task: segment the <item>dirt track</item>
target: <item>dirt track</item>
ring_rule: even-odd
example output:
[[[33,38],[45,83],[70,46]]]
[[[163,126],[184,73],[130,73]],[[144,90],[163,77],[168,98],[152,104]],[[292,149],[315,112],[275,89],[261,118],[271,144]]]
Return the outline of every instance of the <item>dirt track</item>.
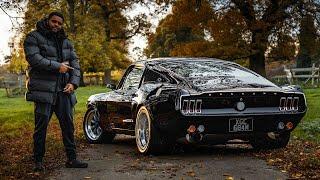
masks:
[[[236,145],[205,147],[200,147],[195,151],[188,152],[178,151],[172,155],[160,156],[144,156],[137,153],[135,145],[135,138],[128,136],[117,136],[113,144],[105,144],[93,145],[83,152],[79,153],[79,157],[89,163],[88,169],[70,169],[62,168],[53,173],[48,179],[113,179],[117,180],[154,179],[234,179],[267,179],[286,179],[287,175],[272,167],[267,165],[264,161],[256,158],[250,155],[251,149],[245,145]]]

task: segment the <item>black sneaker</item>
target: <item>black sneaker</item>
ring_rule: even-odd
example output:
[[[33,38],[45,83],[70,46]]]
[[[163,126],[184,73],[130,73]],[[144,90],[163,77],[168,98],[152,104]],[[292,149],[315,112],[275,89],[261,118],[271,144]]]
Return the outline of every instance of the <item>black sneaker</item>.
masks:
[[[33,170],[35,172],[44,172],[45,170],[45,168],[42,162],[35,162],[35,164]]]
[[[76,160],[67,161],[65,165],[66,165],[66,168],[87,168],[88,166],[88,164],[75,159]]]

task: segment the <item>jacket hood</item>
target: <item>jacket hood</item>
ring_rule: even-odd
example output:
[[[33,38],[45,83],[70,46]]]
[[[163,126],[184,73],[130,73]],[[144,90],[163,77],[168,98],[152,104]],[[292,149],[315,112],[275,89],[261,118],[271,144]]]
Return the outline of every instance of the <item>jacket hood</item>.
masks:
[[[62,40],[67,38],[67,36],[63,28],[59,31],[58,32],[54,32],[49,29],[47,24],[48,18],[45,18],[37,22],[36,27],[38,32],[39,32],[44,36],[48,38],[58,37],[56,38],[61,39],[62,39]]]

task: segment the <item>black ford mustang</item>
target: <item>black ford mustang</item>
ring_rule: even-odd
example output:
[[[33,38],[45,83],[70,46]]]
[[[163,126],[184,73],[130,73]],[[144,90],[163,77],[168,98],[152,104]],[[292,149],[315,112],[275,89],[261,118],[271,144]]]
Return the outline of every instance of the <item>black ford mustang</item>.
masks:
[[[135,135],[138,151],[144,154],[169,152],[176,142],[181,142],[193,144],[215,144],[226,143],[231,140],[238,139],[250,142],[254,148],[280,148],[286,146],[290,137],[290,133],[297,125],[305,114],[307,109],[305,96],[296,86],[279,87],[261,76],[235,63],[215,59],[203,58],[158,58],[134,63],[126,71],[117,87],[110,86],[113,90],[109,92],[90,96],[87,105],[88,110],[85,115],[83,123],[84,134],[90,143],[111,142],[116,134],[122,134]]]

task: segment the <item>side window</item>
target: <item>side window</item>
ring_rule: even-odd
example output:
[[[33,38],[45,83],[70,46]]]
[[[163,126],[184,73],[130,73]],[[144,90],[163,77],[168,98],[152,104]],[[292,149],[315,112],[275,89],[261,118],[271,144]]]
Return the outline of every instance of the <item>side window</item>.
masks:
[[[141,68],[133,68],[126,77],[121,88],[122,90],[126,91],[133,90],[137,90],[143,73],[143,69]]]
[[[143,80],[144,84],[146,82],[158,82],[158,83],[162,82],[166,82],[168,81],[165,77],[158,73],[147,69],[144,76],[144,82]]]

